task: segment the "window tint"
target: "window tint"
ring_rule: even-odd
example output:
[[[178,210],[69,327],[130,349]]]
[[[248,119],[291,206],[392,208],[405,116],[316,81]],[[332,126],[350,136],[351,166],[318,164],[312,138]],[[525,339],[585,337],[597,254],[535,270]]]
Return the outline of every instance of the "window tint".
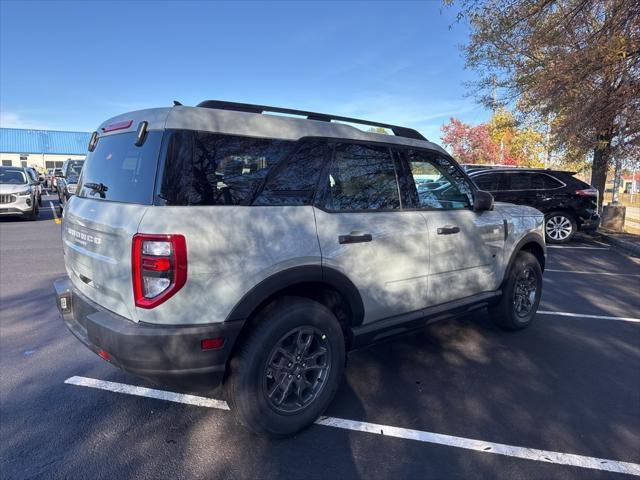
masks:
[[[487,191],[496,191],[498,188],[498,178],[496,174],[483,174],[472,177],[479,189]]]
[[[81,183],[77,192],[78,197],[83,197],[129,203],[148,204],[152,203],[157,163],[162,136],[162,131],[150,131],[144,144],[140,147],[135,146],[136,132],[131,132],[100,137],[94,151],[89,153],[83,169]],[[56,169],[56,173],[61,173],[61,169]]]
[[[526,172],[516,173],[509,173],[510,183],[509,190],[541,190],[551,188],[556,188],[562,186],[562,184],[548,175],[540,173]]]
[[[290,153],[295,142],[279,140],[243,137],[203,132],[173,131],[169,140],[161,190],[161,196],[168,205],[249,205],[262,187],[266,176],[270,169]]]
[[[541,175],[543,179],[543,184],[545,189],[554,189],[559,188],[563,186],[563,183],[558,180],[555,178],[549,175]]]
[[[469,207],[472,203],[472,189],[468,182],[452,161],[436,153],[413,150],[399,152],[404,158],[406,171],[403,176],[402,187],[406,198],[405,202],[407,208],[453,209]]]
[[[302,140],[296,152],[288,157],[269,173],[263,190],[254,201],[254,205],[307,205],[312,203],[315,191],[323,165],[329,159],[331,150],[326,140]]]
[[[333,162],[328,173],[328,182],[325,203],[326,208],[333,210],[362,210],[395,209],[401,208],[394,164],[388,148],[351,144],[339,144],[336,148]]]

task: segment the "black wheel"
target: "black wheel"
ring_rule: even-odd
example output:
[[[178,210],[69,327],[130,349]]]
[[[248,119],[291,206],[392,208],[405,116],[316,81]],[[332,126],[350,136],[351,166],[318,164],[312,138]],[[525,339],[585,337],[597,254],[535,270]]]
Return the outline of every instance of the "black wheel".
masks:
[[[266,308],[257,320],[255,328],[239,347],[230,364],[230,373],[226,383],[229,404],[239,422],[256,433],[280,437],[290,435],[310,425],[322,414],[333,398],[341,380],[345,361],[345,344],[341,328],[331,311],[315,301],[298,297],[285,297]]]
[[[529,326],[535,315],[540,301],[542,290],[542,270],[535,256],[528,252],[522,251],[518,253],[504,284],[502,296],[498,303],[489,308],[489,314],[493,321],[501,327],[510,330],[519,330]]]
[[[39,210],[37,204],[35,204],[35,197],[34,200],[34,205],[31,212],[28,217],[30,219],[29,220],[33,221],[37,220],[39,214]]]
[[[572,216],[564,212],[551,212],[545,216],[545,235],[548,243],[557,244],[567,243],[572,239],[576,232],[577,228],[576,222]]]

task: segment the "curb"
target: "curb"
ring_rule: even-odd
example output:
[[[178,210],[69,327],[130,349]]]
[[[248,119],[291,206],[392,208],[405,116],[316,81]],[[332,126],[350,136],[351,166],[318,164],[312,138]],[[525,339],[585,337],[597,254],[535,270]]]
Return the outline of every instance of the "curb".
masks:
[[[636,242],[620,238],[615,234],[613,234],[599,230],[598,230],[596,234],[605,239],[614,245],[636,256],[640,256],[640,241]]]

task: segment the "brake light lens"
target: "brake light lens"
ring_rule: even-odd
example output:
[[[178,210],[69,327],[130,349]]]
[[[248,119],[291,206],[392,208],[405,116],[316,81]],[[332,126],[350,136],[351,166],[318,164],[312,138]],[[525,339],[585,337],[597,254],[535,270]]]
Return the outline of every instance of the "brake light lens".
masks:
[[[127,129],[132,125],[133,121],[132,120],[128,120],[126,121],[122,121],[107,125],[108,126],[102,127],[103,132],[109,132],[123,129]]]
[[[137,234],[133,236],[132,253],[132,270],[135,305],[140,308],[151,309],[166,301],[183,287],[187,279],[187,259],[186,242],[184,236],[173,234],[162,235],[150,234]]]
[[[597,189],[591,187],[591,188],[576,190],[575,194],[581,196],[590,196],[597,197],[598,193]]]

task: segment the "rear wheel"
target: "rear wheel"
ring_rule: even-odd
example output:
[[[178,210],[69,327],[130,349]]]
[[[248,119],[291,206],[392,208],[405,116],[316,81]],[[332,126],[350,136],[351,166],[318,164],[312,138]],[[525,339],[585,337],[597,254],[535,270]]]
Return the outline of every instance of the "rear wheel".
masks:
[[[345,361],[345,344],[341,328],[331,311],[319,303],[301,297],[285,297],[266,308],[260,315],[256,327],[244,341],[231,361],[227,387],[229,404],[239,422],[256,433],[277,436],[290,435],[310,425],[322,414],[333,398],[341,380]]]
[[[560,244],[569,242],[573,237],[577,229],[577,225],[572,216],[564,212],[551,212],[545,216],[545,232],[547,243]]]
[[[528,252],[522,250],[517,255],[505,282],[501,299],[498,303],[489,308],[489,314],[492,320],[501,327],[510,330],[518,330],[528,327],[535,316],[540,300],[542,289],[542,270],[535,256]]]

